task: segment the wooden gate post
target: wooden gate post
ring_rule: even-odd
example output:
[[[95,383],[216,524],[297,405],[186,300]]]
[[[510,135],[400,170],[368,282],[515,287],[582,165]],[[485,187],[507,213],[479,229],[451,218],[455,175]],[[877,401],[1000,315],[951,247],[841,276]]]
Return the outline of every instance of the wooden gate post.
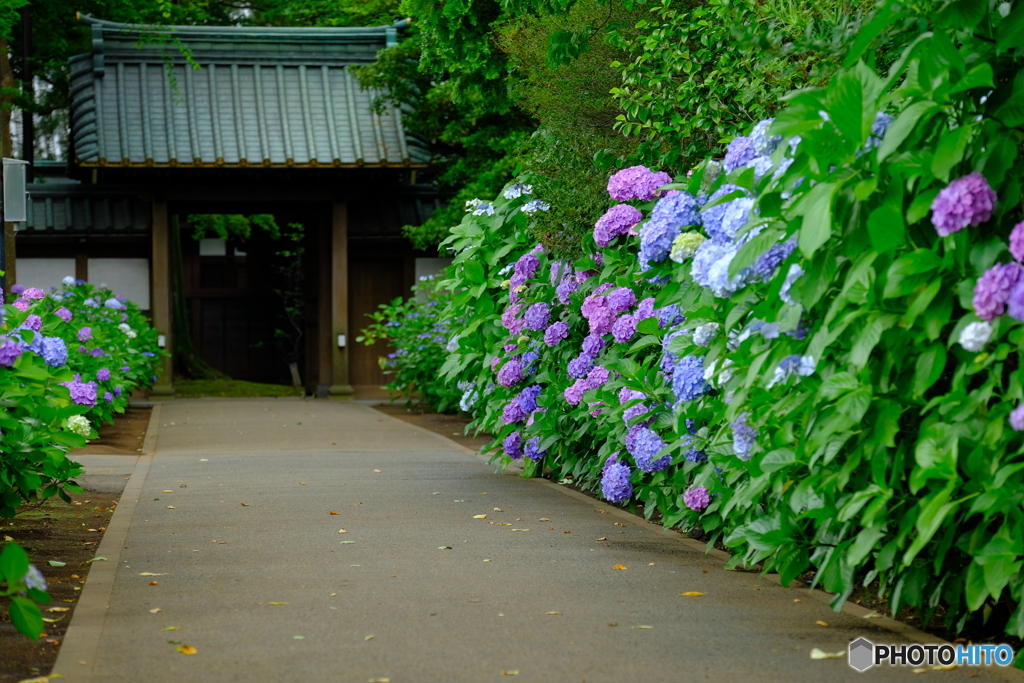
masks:
[[[173,347],[172,342],[171,327],[170,236],[167,202],[165,198],[154,197],[152,205],[152,254],[151,287],[151,310],[152,322],[158,333],[165,338],[164,350],[170,353]],[[172,357],[169,355],[162,360],[157,373],[157,379],[151,391],[151,397],[174,398]]]
[[[350,337],[348,316],[349,310],[349,287],[347,205],[343,202],[334,201],[332,205],[330,289],[331,299],[331,328],[332,335],[330,340],[332,364],[332,381],[329,392],[332,397],[351,397],[354,392],[350,382],[348,346],[354,342]],[[342,347],[338,341],[343,336],[346,344]]]

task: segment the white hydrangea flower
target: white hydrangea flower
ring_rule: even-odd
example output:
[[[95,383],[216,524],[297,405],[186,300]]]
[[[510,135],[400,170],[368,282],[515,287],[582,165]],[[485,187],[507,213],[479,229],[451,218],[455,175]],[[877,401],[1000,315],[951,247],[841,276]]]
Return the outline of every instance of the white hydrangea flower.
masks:
[[[91,433],[91,426],[89,421],[84,415],[75,415],[67,419],[67,426],[69,430],[81,436],[86,437]]]
[[[693,331],[693,340],[696,345],[704,347],[709,346],[711,342],[717,335],[720,328],[719,324],[715,322],[710,322],[699,326]]]
[[[507,199],[512,199],[517,198],[525,194],[532,194],[532,186],[521,183],[516,183],[503,190],[503,196]]]
[[[74,277],[72,276],[65,276],[62,281],[64,285],[70,286],[74,285],[76,281]]]
[[[800,264],[791,264],[779,293],[780,298],[787,304],[791,306],[795,305],[795,301],[790,294],[791,288],[797,279],[805,273]]]
[[[993,332],[992,326],[987,322],[982,321],[970,323],[960,334],[959,342],[964,349],[971,352],[978,352],[982,350],[990,339]]]
[[[126,334],[131,331],[131,330],[130,326],[126,323],[122,323],[118,325],[118,329],[121,331]]]

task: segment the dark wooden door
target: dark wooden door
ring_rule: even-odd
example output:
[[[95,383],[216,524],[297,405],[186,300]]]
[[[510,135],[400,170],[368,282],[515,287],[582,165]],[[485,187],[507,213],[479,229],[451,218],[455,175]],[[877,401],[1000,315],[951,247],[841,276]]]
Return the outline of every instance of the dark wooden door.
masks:
[[[353,341],[371,321],[367,314],[375,312],[380,305],[409,294],[405,288],[405,263],[403,258],[368,258],[356,257],[349,260],[349,278],[350,362],[350,381],[353,386],[380,386],[390,381],[391,377],[385,375],[379,365],[378,358],[394,351],[392,347],[377,343],[370,346]]]

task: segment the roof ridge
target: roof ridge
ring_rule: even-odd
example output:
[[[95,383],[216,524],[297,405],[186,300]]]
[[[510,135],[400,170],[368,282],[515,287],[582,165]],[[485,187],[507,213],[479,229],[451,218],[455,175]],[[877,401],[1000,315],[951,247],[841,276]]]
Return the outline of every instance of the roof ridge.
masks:
[[[205,26],[120,23],[101,19],[86,14],[76,13],[77,18],[80,23],[101,28],[105,30],[115,30],[122,33],[161,33],[206,36],[219,34],[234,37],[249,37],[260,34],[281,36],[292,35],[314,35],[327,36],[333,34],[340,36],[358,34],[377,34],[386,35],[391,31],[405,26],[388,25],[357,27],[292,27],[236,26]]]

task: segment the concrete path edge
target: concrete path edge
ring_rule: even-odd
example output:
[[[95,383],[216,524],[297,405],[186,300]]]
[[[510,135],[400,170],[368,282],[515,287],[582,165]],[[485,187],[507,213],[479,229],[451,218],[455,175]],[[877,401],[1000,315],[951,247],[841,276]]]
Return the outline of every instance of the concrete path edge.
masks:
[[[153,405],[143,448],[95,555],[107,559],[93,563],[62,644],[51,675],[59,674],[70,683],[91,681],[97,652],[122,551],[140,495],[151,465],[156,445],[160,416],[160,405]]]

